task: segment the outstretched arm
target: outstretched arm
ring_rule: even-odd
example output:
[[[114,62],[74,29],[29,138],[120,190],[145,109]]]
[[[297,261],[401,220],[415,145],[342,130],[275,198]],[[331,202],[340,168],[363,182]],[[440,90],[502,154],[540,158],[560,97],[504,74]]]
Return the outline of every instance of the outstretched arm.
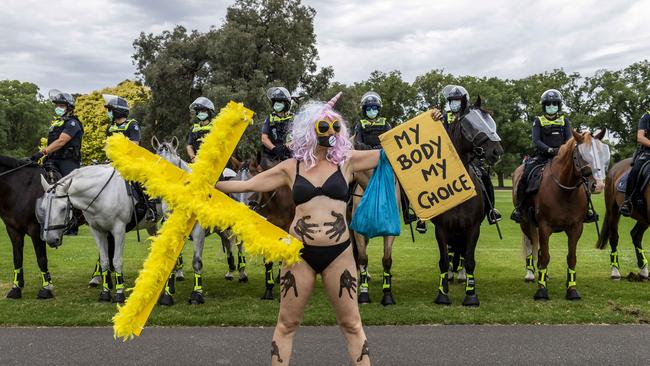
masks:
[[[372,169],[377,166],[379,159],[380,154],[380,150],[355,150],[350,152],[350,164],[353,172],[363,171],[365,170]]]
[[[295,163],[295,159],[288,159],[268,170],[258,174],[246,181],[223,181],[216,184],[217,189],[225,193],[256,192],[269,192],[286,185],[290,184],[289,174],[287,168],[291,161]]]

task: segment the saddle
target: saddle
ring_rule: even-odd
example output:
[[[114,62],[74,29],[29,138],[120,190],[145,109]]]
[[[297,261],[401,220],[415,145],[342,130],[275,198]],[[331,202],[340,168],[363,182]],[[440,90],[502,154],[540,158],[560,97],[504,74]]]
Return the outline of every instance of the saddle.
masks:
[[[540,187],[543,173],[546,162],[542,163],[538,163],[531,168],[529,174],[521,179],[526,179],[525,184],[526,182],[526,194],[531,195],[537,193]]]
[[[650,160],[646,160],[640,169],[637,179],[637,183],[635,187],[635,193],[644,191],[650,181]],[[632,168],[628,168],[621,178],[616,187],[617,191],[622,193],[626,193],[627,187],[627,183],[631,169]]]
[[[126,227],[127,232],[136,228],[137,224],[147,219],[147,213],[150,209],[153,215],[152,221],[157,221],[157,211],[155,207],[158,201],[150,198],[142,189],[137,182],[125,182],[128,195],[134,198],[135,202],[135,209],[130,221],[129,222]]]

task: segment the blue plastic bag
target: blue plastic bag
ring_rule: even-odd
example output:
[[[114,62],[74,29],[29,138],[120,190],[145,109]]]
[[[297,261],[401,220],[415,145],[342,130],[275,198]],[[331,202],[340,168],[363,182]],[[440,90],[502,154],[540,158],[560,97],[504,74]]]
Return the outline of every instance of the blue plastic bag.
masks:
[[[398,206],[396,196],[394,175],[390,164],[383,150],[381,150],[378,164],[375,168],[371,178],[352,219],[350,226],[355,232],[362,234],[370,238],[381,236],[399,236],[401,229]]]

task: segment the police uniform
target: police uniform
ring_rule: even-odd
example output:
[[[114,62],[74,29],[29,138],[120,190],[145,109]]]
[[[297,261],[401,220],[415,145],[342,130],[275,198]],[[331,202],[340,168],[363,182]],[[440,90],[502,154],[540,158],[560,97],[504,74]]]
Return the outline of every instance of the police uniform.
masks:
[[[275,146],[283,146],[286,142],[289,131],[289,126],[293,119],[294,115],[288,112],[284,116],[280,116],[274,113],[268,116],[264,123],[262,130],[262,134],[267,134],[271,142]],[[291,157],[284,153],[280,156],[277,156],[273,151],[264,146],[263,149],[263,160],[267,160],[264,165],[269,165],[273,161],[282,161]]]
[[[140,138],[141,138],[139,125],[135,119],[128,119],[122,123],[118,125],[118,124],[113,123],[108,127],[106,133],[108,137],[116,133],[122,134],[132,141],[136,142],[140,142]]]
[[[385,118],[381,117],[374,120],[361,119],[355,126],[355,149],[360,150],[381,149],[379,136],[392,128]]]
[[[457,113],[455,113],[450,111],[444,114],[442,119],[443,121],[443,125],[448,132],[450,128],[457,120]]]
[[[75,169],[79,168],[81,163],[81,142],[84,131],[81,123],[76,116],[66,116],[62,117],[55,117],[52,121],[48,133],[47,144],[49,145],[58,139],[63,132],[72,137],[71,140],[59,149],[46,155],[46,162],[55,166],[62,176],[65,176]]]
[[[650,147],[640,144],[639,145],[635,153],[630,172],[627,181],[625,198],[625,202],[628,207],[620,212],[627,216],[631,213],[631,206],[630,199],[634,198],[637,194],[636,187],[639,171],[648,160],[650,160]],[[646,111],[641,118],[638,125],[637,131],[640,130],[644,131],[646,137],[650,137],[650,111]]]
[[[203,142],[203,138],[208,134],[212,127],[212,121],[205,125],[201,125],[200,123],[194,123],[188,135],[187,145],[192,146],[195,154],[199,151],[200,146]]]

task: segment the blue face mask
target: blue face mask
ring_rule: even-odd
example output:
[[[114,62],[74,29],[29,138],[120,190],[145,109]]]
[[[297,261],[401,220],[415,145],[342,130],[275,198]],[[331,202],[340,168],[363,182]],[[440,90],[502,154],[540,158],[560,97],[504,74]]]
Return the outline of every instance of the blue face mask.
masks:
[[[60,117],[64,115],[66,111],[66,108],[62,107],[56,107],[54,110],[55,114]]]
[[[196,113],[198,114],[196,115],[199,120],[203,121],[207,119],[208,117],[208,113],[206,112],[198,112],[200,113]]]
[[[559,106],[555,105],[547,105],[545,108],[547,116],[548,115],[555,115],[559,110]]]
[[[282,112],[284,109],[284,103],[280,102],[275,102],[273,106],[274,111],[277,112]]]
[[[112,121],[113,121],[113,115],[112,111],[108,111],[107,114],[109,120]]]
[[[380,111],[376,108],[369,108],[367,109],[366,110],[366,114],[368,118],[372,119],[376,118],[379,112]]]
[[[449,103],[450,110],[455,113],[460,111],[461,105],[461,101],[459,100],[450,100]]]

